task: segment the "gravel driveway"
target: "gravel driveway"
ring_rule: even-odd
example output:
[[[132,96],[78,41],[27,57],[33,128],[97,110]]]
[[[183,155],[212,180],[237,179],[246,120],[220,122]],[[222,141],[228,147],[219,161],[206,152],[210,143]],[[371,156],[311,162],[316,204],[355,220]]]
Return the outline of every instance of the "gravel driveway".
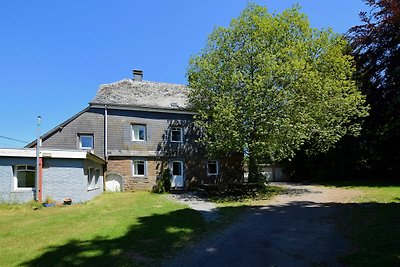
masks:
[[[273,266],[279,267],[323,266],[340,266],[336,258],[347,251],[349,247],[346,241],[336,229],[333,222],[341,203],[346,203],[361,193],[355,190],[332,188],[310,185],[297,185],[281,183],[280,185],[286,187],[288,193],[278,196],[263,206],[251,208],[241,219],[222,232],[208,238],[185,250],[165,265],[170,266]]]

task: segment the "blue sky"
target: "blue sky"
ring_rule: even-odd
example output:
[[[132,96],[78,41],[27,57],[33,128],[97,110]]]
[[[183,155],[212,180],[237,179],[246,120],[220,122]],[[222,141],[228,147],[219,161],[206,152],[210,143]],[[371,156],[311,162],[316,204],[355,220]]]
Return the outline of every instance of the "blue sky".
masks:
[[[31,141],[36,138],[37,115],[42,115],[42,133],[46,132],[86,107],[95,94],[99,85],[131,77],[133,68],[144,70],[144,80],[178,83],[187,83],[185,75],[190,56],[200,51],[215,26],[227,26],[232,18],[236,18],[247,4],[247,0],[150,0],[146,1],[126,0],[103,1],[97,0],[74,0],[64,1],[44,0],[40,1],[18,0],[2,0],[0,6],[0,135],[22,140]],[[336,33],[344,33],[351,27],[360,23],[358,12],[369,10],[362,0],[262,0],[253,2],[267,7],[270,12],[280,12],[296,3],[300,4],[304,13],[308,15],[312,27],[321,28],[331,27]],[[0,147],[21,147],[25,144],[0,138]]]

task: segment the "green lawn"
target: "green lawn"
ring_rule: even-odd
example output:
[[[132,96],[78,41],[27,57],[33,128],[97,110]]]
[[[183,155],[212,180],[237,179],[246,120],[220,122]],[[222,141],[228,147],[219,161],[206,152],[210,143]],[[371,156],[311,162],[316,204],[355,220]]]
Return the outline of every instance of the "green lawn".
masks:
[[[386,184],[382,182],[373,183],[369,182],[367,183],[346,183],[336,184],[336,186],[358,189],[363,192],[362,196],[356,199],[354,204],[350,204],[349,208],[344,212],[343,216],[340,220],[341,229],[345,232],[353,244],[353,248],[346,256],[342,258],[343,262],[351,266],[400,266],[400,184]]]
[[[49,208],[34,210],[28,205],[0,206],[0,266],[74,266],[78,265],[93,266],[130,266],[150,264],[180,250],[184,245],[202,235],[208,227],[199,213],[190,209],[183,205],[172,202],[163,196],[142,192],[135,193],[105,194],[86,204]]]
[[[233,199],[226,200],[219,204],[218,221],[205,221],[199,212],[192,210],[185,205],[176,203],[163,195],[153,194],[146,192],[136,192],[134,193],[106,193],[85,204],[47,208],[33,209],[33,204],[15,205],[0,205],[0,266],[135,266],[159,264],[164,260],[179,252],[187,245],[213,232],[221,230],[234,221],[245,211],[247,206],[255,203],[255,197],[245,197],[238,202]],[[275,187],[260,193],[256,199],[267,199],[280,192]]]

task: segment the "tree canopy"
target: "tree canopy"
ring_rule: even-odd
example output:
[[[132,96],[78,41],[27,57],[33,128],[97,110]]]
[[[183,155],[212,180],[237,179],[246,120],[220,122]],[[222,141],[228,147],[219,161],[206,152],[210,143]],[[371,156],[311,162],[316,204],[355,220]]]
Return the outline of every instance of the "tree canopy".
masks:
[[[277,161],[292,157],[306,142],[310,151],[325,151],[331,147],[346,134],[359,134],[360,126],[356,119],[368,115],[364,97],[357,88],[353,78],[355,69],[352,56],[348,54],[348,44],[345,39],[329,30],[319,30],[311,28],[307,17],[299,11],[297,6],[277,14],[270,14],[265,7],[249,4],[237,19],[233,19],[228,27],[216,27],[209,37],[206,47],[199,53],[191,58],[187,74],[191,90],[190,97],[191,103],[198,112],[197,123],[205,132],[201,139],[207,146],[210,153],[214,155],[226,155],[233,152],[245,153],[250,161],[249,179],[254,179],[258,174],[256,168],[258,160]]]
[[[370,13],[364,12],[360,13],[363,24],[354,27],[348,32],[357,64],[357,74],[361,90],[367,95],[367,101],[371,107],[371,116],[367,118],[360,142],[360,153],[363,158],[359,161],[366,165],[361,167],[372,170],[376,170],[380,173],[390,171],[397,172],[400,168],[400,2],[396,0],[364,0],[372,8]]]

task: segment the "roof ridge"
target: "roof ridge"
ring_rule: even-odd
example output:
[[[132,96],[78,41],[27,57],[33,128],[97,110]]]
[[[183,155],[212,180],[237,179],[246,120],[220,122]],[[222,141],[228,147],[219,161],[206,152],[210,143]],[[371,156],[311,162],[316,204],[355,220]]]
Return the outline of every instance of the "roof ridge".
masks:
[[[124,78],[124,79],[117,81],[109,83],[101,84],[99,87],[99,89],[108,86],[116,85],[123,82],[129,82],[133,84],[135,83],[140,84],[138,83],[147,84],[161,84],[178,86],[183,87],[188,87],[188,85],[184,84],[173,83],[169,82],[147,81],[149,80],[136,81],[132,79],[128,78]]]

